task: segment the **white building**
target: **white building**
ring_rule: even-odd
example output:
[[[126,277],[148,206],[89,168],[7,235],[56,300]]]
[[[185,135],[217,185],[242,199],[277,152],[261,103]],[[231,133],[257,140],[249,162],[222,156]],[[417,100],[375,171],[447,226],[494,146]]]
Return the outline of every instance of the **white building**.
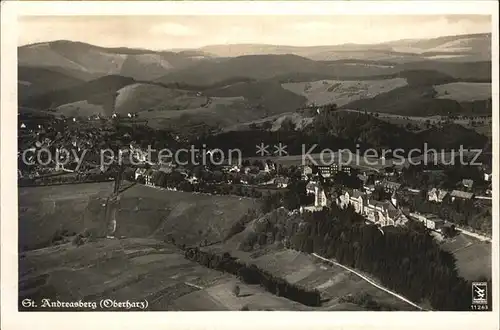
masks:
[[[314,205],[314,207],[319,208],[321,208],[327,206],[327,202],[328,202],[324,189],[320,183],[316,181],[311,181],[306,185],[306,190],[307,194],[314,194],[315,198]]]
[[[428,193],[428,199],[429,201],[433,201],[439,203],[441,203],[446,196],[448,195],[448,191],[440,189],[434,188],[432,188]]]
[[[492,173],[490,172],[485,172],[484,175],[484,181],[489,182],[493,181],[492,180]]]
[[[414,218],[414,219],[423,223],[426,228],[433,230],[440,231],[444,226],[446,222],[437,216],[433,214],[421,214],[416,212],[414,213],[410,213],[410,216]]]
[[[398,226],[405,225],[409,219],[394,205],[397,202],[394,194],[392,202],[388,201],[377,201],[370,198],[369,195],[355,189],[352,192],[346,191],[339,197],[338,204],[340,207],[344,208],[350,205],[354,207],[355,212],[364,216],[368,220],[381,226]]]
[[[302,180],[306,180],[310,178],[312,176],[313,170],[312,172],[312,167],[307,165],[304,165],[302,168]]]

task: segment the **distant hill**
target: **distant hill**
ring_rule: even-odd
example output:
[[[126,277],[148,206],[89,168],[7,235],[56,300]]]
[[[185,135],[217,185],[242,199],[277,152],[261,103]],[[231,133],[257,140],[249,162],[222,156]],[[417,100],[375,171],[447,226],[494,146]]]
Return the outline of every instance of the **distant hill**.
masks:
[[[198,51],[176,53],[172,52],[158,52],[149,50],[122,48],[104,48],[80,42],[61,40],[18,47],[18,57],[19,65],[42,67],[57,67],[94,78],[107,75],[121,75],[146,80],[154,79],[163,75],[172,70],[184,68],[195,63],[201,59],[208,56]]]
[[[184,133],[200,125],[209,126],[215,128],[233,125],[241,121],[255,120],[266,115],[266,102],[260,108],[255,101],[250,100],[241,94],[246,92],[252,98],[252,89],[234,90],[225,90],[224,93],[215,88],[209,93],[203,93],[192,90],[179,89],[157,83],[136,80],[132,78],[114,75],[103,77],[68,88],[50,92],[24,99],[20,106],[37,110],[44,113],[62,114],[66,116],[87,116],[97,114],[109,116],[113,113],[125,116],[130,112],[138,112],[137,122],[158,129],[169,129],[180,133]],[[289,102],[284,104],[301,104],[302,98],[291,93]],[[282,96],[269,90],[272,95],[278,97],[273,101],[278,102]],[[289,93],[283,90],[276,84],[276,88],[280,89],[282,93]],[[263,86],[261,90],[267,89]]]
[[[397,67],[402,71],[432,71],[441,73],[449,76],[461,81],[478,82],[491,82],[491,62],[487,61],[469,62],[453,62],[431,61],[424,61],[420,62],[416,62],[403,64]]]
[[[393,51],[404,52],[409,52],[423,56],[429,59],[440,59],[448,61],[469,61],[473,62],[480,61],[491,61],[491,33],[480,33],[478,34],[470,34],[451,36],[445,36],[431,39],[409,40],[401,40],[385,43],[385,45],[392,47]]]
[[[96,105],[101,106],[103,110],[97,111],[100,113],[110,115],[113,111],[116,93],[119,89],[136,82],[133,78],[119,76],[117,75],[110,75],[87,82],[71,87],[39,95],[28,99],[20,105],[33,108],[44,109],[55,108],[70,103],[82,101]]]
[[[137,112],[146,123],[157,128],[180,126],[184,128],[207,124],[223,128],[286,113],[293,113],[302,108],[309,102],[321,105],[335,103],[342,108],[420,116],[471,113],[491,113],[488,98],[488,85],[491,81],[491,64],[488,51],[491,34],[466,35],[423,40],[403,40],[375,45],[359,45],[351,44],[331,46],[300,47],[264,45],[223,45],[176,51],[155,51],[140,49],[100,47],[79,42],[59,41],[40,43],[19,47],[19,105],[26,108],[44,110],[53,109],[56,113],[74,116],[84,116],[95,113],[105,114]],[[316,84],[314,90],[303,90],[311,83]],[[334,91],[339,82],[343,87]],[[481,86],[471,85],[480,82]]]
[[[178,83],[192,85],[211,85],[238,77],[259,80],[272,79],[283,83],[288,82],[296,82],[311,81],[323,79],[340,80],[353,80],[360,79],[365,80],[407,77],[416,82],[423,79],[426,83],[430,83],[430,79],[439,80],[439,84],[457,81],[470,81],[491,82],[491,62],[454,62],[422,61],[401,64],[384,62],[351,60],[347,61],[315,61],[295,55],[246,55],[244,56],[208,61],[204,61],[184,69],[173,71],[155,81],[167,84]],[[418,77],[421,73],[424,77]]]
[[[18,66],[18,94],[20,99],[23,99],[60,89],[71,87],[83,83],[82,80],[67,75],[47,68]]]
[[[459,150],[461,144],[466,148],[482,148],[486,146],[489,138],[463,126],[452,124],[437,126],[418,133],[409,131],[399,125],[381,120],[369,114],[339,111],[301,118],[297,115],[288,114],[281,116],[269,117],[267,125],[262,122],[254,122],[250,124],[242,124],[234,128],[198,141],[198,143],[205,143],[211,148],[220,148],[224,150],[232,148],[239,148],[245,156],[255,156],[255,146],[261,143],[272,146],[281,143],[287,146],[288,155],[303,155],[303,146],[310,147],[316,145],[315,152],[319,152],[324,149],[335,150],[347,148],[354,152],[366,150],[366,148],[374,148],[379,151],[383,149],[389,149],[393,150],[401,148],[406,151],[416,148],[422,150],[425,142],[431,148],[450,150],[451,149]],[[296,124],[300,122],[307,124],[293,130],[283,127],[283,120],[291,120]]]
[[[229,97],[242,96],[252,105],[256,112],[259,112],[259,116],[266,116],[285,112],[294,111],[303,106],[307,100],[306,98],[283,89],[279,83],[271,80],[265,80],[261,81],[243,82],[227,86],[209,89],[205,91],[206,95],[221,97]]]
[[[212,45],[198,49],[221,57],[233,57],[245,55],[274,54],[278,55],[293,54],[316,60],[341,60],[350,59],[384,61],[389,61],[399,63],[428,60],[459,61],[491,61],[491,34],[485,33],[441,37],[429,39],[400,40],[378,44],[351,44],[324,46],[299,47],[280,45],[250,44]]]
[[[67,88],[38,95],[25,99],[21,104],[26,107],[37,108],[42,110],[55,109],[68,115],[75,116],[84,116],[98,113],[109,116],[114,112],[125,115],[130,112],[183,110],[204,107],[209,103],[208,97],[199,95],[196,92],[171,88],[157,84],[139,81],[132,78],[115,75],[110,75],[86,82]]]
[[[441,97],[437,90],[437,85],[410,85],[391,90],[385,93],[379,94],[371,98],[360,99],[346,104],[341,108],[348,109],[352,109],[371,112],[378,112],[410,116],[418,116],[451,115],[464,114],[469,115],[474,114],[491,115],[491,98],[469,101],[458,101],[452,98]]]
[[[221,59],[217,61],[201,62],[196,65],[185,69],[172,72],[156,80],[163,83],[180,82],[197,85],[208,85],[235,77],[246,77],[259,80],[266,79],[285,74],[294,73],[324,73],[333,72],[326,63],[313,61],[296,55],[247,55],[234,58]]]
[[[415,115],[420,116],[443,115],[458,114],[461,110],[460,104],[454,100],[444,99],[434,99],[436,93],[432,86],[406,86],[389,91],[388,93],[379,94],[372,98],[356,100],[343,106],[346,109],[352,109],[373,112],[377,112],[390,113],[402,115]]]

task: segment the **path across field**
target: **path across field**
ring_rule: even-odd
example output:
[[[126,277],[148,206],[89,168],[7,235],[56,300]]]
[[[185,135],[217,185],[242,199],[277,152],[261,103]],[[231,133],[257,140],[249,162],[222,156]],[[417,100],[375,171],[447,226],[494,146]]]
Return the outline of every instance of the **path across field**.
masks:
[[[386,288],[379,285],[363,275],[350,268],[331,260],[325,258],[316,254],[317,253],[312,253],[313,256],[324,261],[328,262],[343,268],[344,269],[360,277],[369,283],[378,288],[413,306],[420,310],[426,310],[421,307],[400,295]]]

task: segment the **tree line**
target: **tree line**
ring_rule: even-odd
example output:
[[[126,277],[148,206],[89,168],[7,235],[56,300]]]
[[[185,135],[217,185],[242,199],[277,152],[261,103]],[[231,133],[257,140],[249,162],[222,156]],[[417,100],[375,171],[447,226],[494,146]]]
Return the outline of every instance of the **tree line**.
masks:
[[[95,174],[79,174],[65,175],[28,178],[21,178],[17,181],[19,186],[39,186],[52,185],[67,184],[88,183],[92,183],[112,181],[113,179],[109,173],[97,173]]]
[[[198,248],[189,248],[185,250],[185,257],[190,260],[194,261],[206,267],[220,271],[226,272],[239,277],[244,282],[251,285],[258,284],[274,295],[281,296],[308,306],[316,307],[321,305],[321,298],[319,290],[308,290],[297,285],[292,284],[281,278],[277,277],[253,264],[248,265],[240,261],[233,257],[228,253],[218,254],[199,250]]]

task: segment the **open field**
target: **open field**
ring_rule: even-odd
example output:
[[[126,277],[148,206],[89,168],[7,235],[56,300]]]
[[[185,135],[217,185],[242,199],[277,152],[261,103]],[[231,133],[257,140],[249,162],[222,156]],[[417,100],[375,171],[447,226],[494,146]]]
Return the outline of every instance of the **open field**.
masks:
[[[463,234],[460,234],[453,238],[445,241],[442,243],[442,248],[453,253],[457,260],[457,267],[460,275],[469,280],[476,281],[482,276],[487,278],[491,278],[492,262],[492,248],[491,243],[485,242]]]
[[[437,94],[436,98],[449,99],[455,100],[460,102],[465,101],[486,100],[492,97],[492,89],[491,83],[460,82],[456,82],[440,85],[433,86],[434,88],[438,94]]]
[[[182,110],[168,109],[157,110],[151,109],[147,111],[143,111],[138,114],[138,119],[147,121],[147,125],[156,129],[169,129],[186,133],[184,128],[200,124],[221,127],[230,126],[240,122],[245,122],[259,118],[260,114],[250,107],[246,99],[240,96],[235,97],[209,97],[207,105]]]
[[[412,306],[377,288],[355,275],[335,265],[328,265],[326,266],[315,258],[302,252],[286,249],[265,248],[267,249],[257,251],[257,254],[236,250],[236,246],[235,241],[242,236],[238,234],[223,245],[209,247],[213,250],[226,251],[231,250],[231,254],[248,263],[252,263],[263,269],[270,272],[276,276],[285,278],[288,282],[300,285],[309,289],[318,289],[321,293],[322,299],[326,300],[321,307],[322,310],[338,310],[346,307],[344,303],[339,301],[340,298],[350,294],[355,295],[365,293],[371,295],[379,304],[399,310],[413,310]],[[351,306],[345,310],[354,310]]]
[[[168,108],[160,110],[161,109],[151,109],[148,111],[143,111],[139,113],[139,118],[150,119],[148,120],[155,119],[153,120],[162,119],[168,119],[177,118],[186,114],[193,115],[201,114],[205,112],[208,113],[213,112],[216,110],[224,110],[223,107],[229,107],[227,108],[235,107],[243,105],[244,101],[244,97],[229,97],[213,98],[211,97],[209,103],[205,106],[200,106],[183,109],[182,112],[176,109]]]
[[[174,235],[179,243],[196,244],[206,239],[209,242],[217,241],[224,237],[227,231],[248,209],[258,207],[254,199],[231,196],[214,196],[161,190],[139,185],[133,185],[122,193],[116,216],[117,222],[116,237],[155,237],[162,240],[170,234]],[[114,183],[93,183],[91,184],[65,185],[41,187],[20,188],[19,197],[19,245],[21,250],[28,250],[48,246],[57,230],[67,230],[71,233],[80,233],[86,229],[94,231],[99,236],[105,235],[106,225],[106,198],[110,196]]]
[[[260,297],[273,296],[258,287],[248,289],[235,278],[229,275],[209,269],[188,260],[175,248],[155,239],[130,239],[101,239],[78,247],[70,244],[28,252],[21,257],[20,264],[20,297],[41,298],[93,301],[103,298],[115,299],[119,301],[148,301],[150,310],[237,310],[240,306],[239,298],[231,296],[230,286],[237,282],[242,288],[242,293],[252,291]],[[197,296],[208,295],[227,297],[226,301],[222,303],[215,299],[200,300]],[[286,300],[280,304],[286,306]]]
[[[488,116],[483,116],[480,120],[476,119],[474,122],[470,119],[462,117],[455,119],[450,119],[446,116],[435,115],[433,116],[409,116],[380,112],[376,112],[378,119],[385,121],[389,123],[405,127],[409,124],[418,129],[412,130],[415,132],[425,130],[427,127],[427,121],[431,125],[435,125],[442,121],[445,121],[460,125],[468,129],[472,129],[478,133],[487,136],[492,136],[492,118],[491,114]],[[364,113],[363,111],[352,109],[340,109],[336,111],[342,111]],[[473,114],[471,115],[475,116],[478,114]]]
[[[231,275],[206,268],[184,258],[181,252],[174,247],[159,240],[148,238],[127,238],[125,239],[99,239],[77,247],[71,244],[67,244],[23,253],[20,260],[20,298],[28,297],[37,300],[41,298],[57,299],[69,301],[97,301],[102,298],[115,299],[119,301],[148,301],[148,310],[207,311],[240,310],[245,305],[251,310],[364,310],[360,307],[352,304],[328,302],[325,306],[313,308],[273,295],[257,285],[247,285]],[[231,291],[235,284],[240,287],[240,294],[237,298]]]
[[[88,100],[81,100],[83,101],[78,101],[61,105],[56,108],[58,114],[61,114],[67,117],[91,116],[96,115],[106,115],[106,109],[100,104],[93,104],[88,102]]]
[[[356,80],[352,81],[330,80],[325,80],[309,82],[293,83],[282,84],[283,88],[306,97],[309,104],[313,103],[319,106],[332,103],[336,103],[339,107],[354,101],[361,99],[366,99],[374,97],[379,94],[387,92],[400,87],[407,86],[407,81],[403,78],[392,78],[394,79],[376,80]]]
[[[203,107],[209,101],[207,97],[197,95],[196,92],[167,88],[157,85],[140,83],[136,83],[124,87],[117,91],[115,103],[115,112],[123,114],[130,112],[139,112],[149,110],[183,110]]]

